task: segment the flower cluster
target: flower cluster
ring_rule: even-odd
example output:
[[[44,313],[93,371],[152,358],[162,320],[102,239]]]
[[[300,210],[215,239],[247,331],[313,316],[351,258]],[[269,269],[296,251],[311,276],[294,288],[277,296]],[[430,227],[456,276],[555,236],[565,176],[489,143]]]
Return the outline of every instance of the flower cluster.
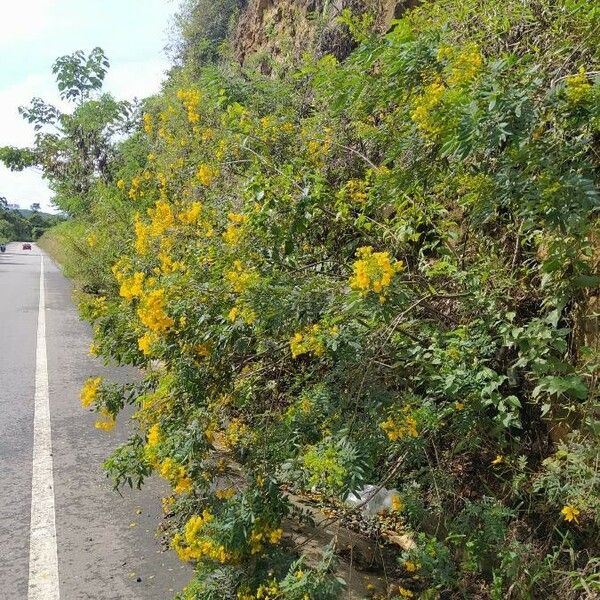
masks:
[[[158,465],[158,471],[161,476],[162,477],[171,483],[176,493],[182,493],[190,491],[192,488],[192,481],[188,476],[185,467],[170,457],[168,457]]]
[[[136,272],[130,277],[124,276],[120,277],[120,289],[119,291],[120,295],[128,301],[141,297],[143,293],[143,286],[145,275],[141,272]]]
[[[245,292],[257,279],[257,274],[254,272],[245,268],[240,260],[235,260],[233,263],[233,269],[229,270],[225,272],[225,278],[229,283],[234,291],[239,294]]]
[[[273,528],[263,523],[257,523],[253,529],[249,537],[250,553],[255,555],[263,551],[265,542],[276,546],[279,543],[283,535],[283,531],[280,527]]]
[[[237,319],[240,319],[248,325],[252,325],[256,320],[257,316],[255,311],[248,307],[238,303],[232,307],[228,314],[228,319],[234,323]]]
[[[302,331],[294,334],[289,343],[293,359],[304,354],[311,353],[318,357],[323,355],[325,351],[325,345],[323,341],[323,328],[318,324],[314,324],[307,327]]]
[[[158,334],[162,334],[168,331],[174,324],[174,320],[166,314],[165,309],[166,304],[165,291],[162,287],[151,291],[142,298],[141,304],[137,312],[142,323],[150,330]]]
[[[102,377],[97,377],[95,378],[91,378],[87,380],[82,389],[80,395],[81,404],[84,408],[88,408],[92,404],[94,403],[97,397],[102,381]]]
[[[574,105],[579,105],[587,102],[593,89],[585,70],[581,69],[577,74],[567,77],[565,88],[565,95],[569,102]]]
[[[235,246],[240,241],[242,234],[241,226],[247,219],[246,215],[230,212],[228,215],[228,220],[229,222],[226,231],[224,232],[223,237],[226,243],[231,246]]]
[[[187,118],[190,124],[197,124],[200,120],[200,116],[198,112],[198,108],[201,98],[201,94],[197,90],[189,89],[188,90],[180,89],[177,93],[177,97],[183,104],[187,112]]]
[[[196,201],[185,211],[182,211],[178,216],[181,223],[185,225],[196,225],[201,214],[203,207],[201,203]]]
[[[282,591],[277,581],[273,580],[268,583],[259,585],[255,593],[252,593],[246,589],[240,590],[237,594],[237,600],[274,600],[282,597]]]
[[[413,105],[413,110],[411,114],[411,119],[423,133],[428,134],[435,137],[442,131],[442,127],[437,118],[434,111],[441,105],[447,87],[442,83],[438,81],[431,84],[424,88],[423,93],[416,98]]]
[[[353,265],[353,275],[350,280],[350,286],[364,294],[371,292],[379,294],[382,301],[385,299],[386,288],[390,286],[396,273],[400,272],[403,268],[402,262],[394,260],[390,256],[389,252],[374,252],[371,246],[358,248],[357,255],[358,260]]]
[[[202,515],[195,515],[188,520],[184,528],[183,534],[178,533],[173,537],[172,546],[175,550],[182,561],[195,561],[208,560],[223,564],[230,561],[234,558],[232,554],[228,552],[224,546],[215,542],[206,532],[207,527],[214,521],[214,516],[209,511],[205,510]]]
[[[147,135],[151,135],[153,133],[154,125],[152,115],[148,113],[144,113],[143,118],[143,126],[144,130]]]
[[[387,435],[389,440],[394,442],[407,437],[418,437],[417,424],[415,418],[409,415],[404,415],[404,416],[397,418],[391,416],[380,424],[381,430],[382,428]]]
[[[215,179],[220,175],[219,169],[210,165],[206,164],[201,164],[197,171],[197,178],[205,187],[210,187]]]
[[[100,430],[105,431],[110,431],[114,428],[116,424],[116,420],[114,414],[105,408],[101,408],[99,413],[104,419],[100,419],[95,422],[95,427]]]
[[[448,61],[448,85],[460,85],[471,82],[481,71],[483,66],[483,57],[478,46],[474,45],[470,45],[465,48],[460,49],[450,46],[442,46],[438,51],[437,57],[440,62]]]
[[[151,219],[150,228],[151,234],[154,236],[159,236],[166,232],[169,229],[175,225],[175,217],[170,204],[164,200],[160,200],[155,203],[154,208],[149,208],[147,212]]]

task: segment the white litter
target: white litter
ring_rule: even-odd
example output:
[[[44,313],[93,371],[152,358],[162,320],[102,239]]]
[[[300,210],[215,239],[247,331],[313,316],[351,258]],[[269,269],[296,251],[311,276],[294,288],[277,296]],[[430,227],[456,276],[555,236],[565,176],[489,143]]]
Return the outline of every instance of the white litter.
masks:
[[[354,493],[349,494],[346,499],[346,503],[355,507],[360,507],[361,513],[366,516],[372,516],[391,511],[393,507],[393,498],[398,495],[397,489],[389,489],[382,487],[371,485],[365,485],[363,489]]]

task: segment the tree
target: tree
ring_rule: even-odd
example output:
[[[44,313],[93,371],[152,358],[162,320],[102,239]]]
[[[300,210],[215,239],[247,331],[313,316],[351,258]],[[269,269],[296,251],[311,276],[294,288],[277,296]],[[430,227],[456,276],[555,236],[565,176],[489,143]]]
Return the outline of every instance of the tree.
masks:
[[[67,213],[74,214],[85,212],[90,206],[89,192],[97,180],[111,181],[110,165],[115,153],[115,137],[129,132],[135,121],[135,112],[131,103],[114,99],[111,95],[101,91],[109,63],[101,48],[95,48],[87,56],[81,51],[60,57],[55,62],[53,68],[61,98],[75,105],[73,111],[63,113],[56,107],[40,98],[33,98],[29,106],[19,108],[19,112],[25,120],[32,124],[36,133],[34,145],[30,148],[16,148],[11,146],[0,148],[0,159],[10,170],[19,171],[31,167],[40,167],[55,194],[54,202]]]
[[[175,60],[178,64],[191,66],[195,69],[217,61],[219,56],[219,46],[226,40],[241,9],[247,4],[247,0],[184,0],[175,19],[175,28],[172,38],[170,48]]]
[[[35,212],[39,212],[41,209],[40,203],[32,203],[30,207],[31,211]]]
[[[31,225],[27,219],[23,218],[19,211],[10,209],[8,205],[8,201],[4,197],[0,197],[0,243],[5,243],[12,240],[29,238],[31,234]]]

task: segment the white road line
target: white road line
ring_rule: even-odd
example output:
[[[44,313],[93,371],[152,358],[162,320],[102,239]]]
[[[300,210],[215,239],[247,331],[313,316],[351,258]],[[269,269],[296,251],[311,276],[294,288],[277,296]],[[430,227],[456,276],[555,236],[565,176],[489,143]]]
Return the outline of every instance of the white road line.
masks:
[[[36,360],[34,426],[32,491],[31,512],[29,574],[28,600],[60,600],[59,588],[53,469],[48,374],[46,346],[44,257],[41,258]]]

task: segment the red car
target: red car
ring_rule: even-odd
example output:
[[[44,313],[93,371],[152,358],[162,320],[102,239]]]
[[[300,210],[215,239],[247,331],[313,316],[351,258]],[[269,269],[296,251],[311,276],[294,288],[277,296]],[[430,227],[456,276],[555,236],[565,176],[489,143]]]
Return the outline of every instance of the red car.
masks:
[[[22,249],[25,250],[31,250],[32,248],[30,243],[23,243],[22,245]]]

